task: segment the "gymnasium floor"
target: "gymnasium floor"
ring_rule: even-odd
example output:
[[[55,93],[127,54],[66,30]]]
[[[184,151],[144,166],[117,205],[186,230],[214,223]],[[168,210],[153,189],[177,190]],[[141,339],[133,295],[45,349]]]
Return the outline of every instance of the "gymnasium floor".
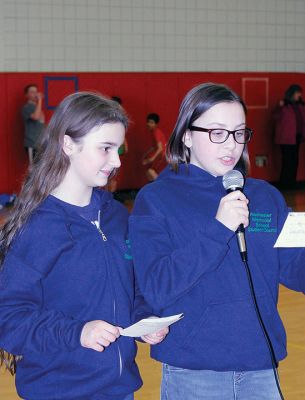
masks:
[[[282,389],[286,400],[305,400],[305,387],[304,383],[305,379],[305,298],[302,294],[296,293],[281,286],[280,290],[279,309],[286,329],[288,341],[288,357],[280,365],[279,369]],[[137,360],[144,382],[144,386],[140,391],[136,393],[135,400],[158,400],[159,396],[160,370],[160,364],[149,358],[149,345],[139,344],[139,350]],[[7,372],[0,370],[0,400],[15,400],[19,399],[15,391],[13,379]],[[305,190],[301,190],[294,192],[284,192],[287,203],[293,208],[293,211],[305,211]]]

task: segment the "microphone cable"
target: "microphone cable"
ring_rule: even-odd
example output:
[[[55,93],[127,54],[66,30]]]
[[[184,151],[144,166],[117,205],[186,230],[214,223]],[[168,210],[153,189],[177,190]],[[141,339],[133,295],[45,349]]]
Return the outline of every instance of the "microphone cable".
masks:
[[[266,328],[262,319],[257,302],[256,296],[255,294],[253,282],[249,266],[247,260],[243,260],[243,264],[244,264],[247,275],[248,280],[251,294],[251,296],[256,314],[261,328],[264,335],[265,341],[266,341],[271,358],[272,363],[272,367],[278,391],[281,399],[284,400],[284,397],[280,387],[278,371],[277,369],[278,365],[275,355],[273,347]]]
[[[255,311],[269,351],[271,359],[273,371],[278,391],[281,399],[284,400],[284,397],[281,390],[280,386],[278,373],[277,369],[278,365],[275,355],[273,347],[259,310],[256,297],[252,278],[250,270],[248,263],[247,251],[244,232],[245,232],[244,228],[241,224],[236,231],[238,245],[242,261],[245,267],[246,271],[251,294],[251,296]],[[243,191],[244,183],[244,177],[242,173],[238,170],[229,170],[223,177],[222,183],[225,189],[228,193],[238,190]]]

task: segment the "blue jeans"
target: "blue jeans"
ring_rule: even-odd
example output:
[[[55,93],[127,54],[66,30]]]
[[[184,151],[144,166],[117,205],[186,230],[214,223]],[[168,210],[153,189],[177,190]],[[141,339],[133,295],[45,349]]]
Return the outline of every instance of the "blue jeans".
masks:
[[[228,372],[219,372],[207,370],[193,370],[183,369],[164,364],[163,365],[161,392],[161,400],[276,400],[280,399],[273,372],[272,370],[249,371],[241,372],[230,371]]]

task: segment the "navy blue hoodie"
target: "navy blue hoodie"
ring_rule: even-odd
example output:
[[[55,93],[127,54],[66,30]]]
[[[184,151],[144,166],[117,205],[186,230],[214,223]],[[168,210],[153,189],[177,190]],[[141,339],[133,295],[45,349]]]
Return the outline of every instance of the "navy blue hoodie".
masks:
[[[139,388],[142,383],[135,361],[136,346],[132,338],[121,337],[101,353],[81,346],[80,341],[81,330],[86,322],[93,320],[104,320],[113,325],[125,327],[148,314],[146,307],[140,295],[135,296],[134,275],[128,242],[126,240],[128,211],[121,204],[113,200],[111,194],[98,190],[94,190],[91,201],[96,203],[101,212],[101,227],[108,240],[104,241],[94,225],[79,215],[78,208],[50,196],[40,205],[15,239],[5,259],[0,278],[0,347],[14,354],[21,355],[22,359],[17,363],[16,383],[17,391],[22,398],[33,400],[55,400],[59,399],[84,400],[112,400],[121,399]],[[137,306],[136,314],[132,311]]]
[[[156,181],[143,188],[138,194],[130,221],[130,236],[136,276],[143,296],[161,317],[184,312],[184,318],[171,327],[170,333],[164,341],[152,350],[152,356],[158,360],[180,368],[193,369],[205,369],[218,371],[267,369],[272,367],[269,351],[254,310],[244,265],[240,256],[234,232],[215,219],[220,200],[226,193],[222,184],[222,177],[215,177],[194,165],[180,165],[178,175],[167,167]],[[305,254],[303,249],[278,249],[273,246],[287,216],[288,210],[280,193],[266,182],[248,178],[243,191],[249,200],[250,224],[246,231],[249,264],[260,311],[274,348],[277,361],[286,357],[286,336],[277,308],[279,283],[297,291],[305,291]]]

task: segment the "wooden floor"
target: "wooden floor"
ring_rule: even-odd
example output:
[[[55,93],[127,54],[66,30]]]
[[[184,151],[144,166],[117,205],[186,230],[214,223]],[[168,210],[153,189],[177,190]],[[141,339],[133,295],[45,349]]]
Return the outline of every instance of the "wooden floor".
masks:
[[[280,291],[279,308],[282,319],[286,328],[288,343],[288,357],[281,364],[279,369],[282,389],[286,400],[305,400],[305,302],[305,298],[302,294],[296,293],[281,286]],[[135,400],[159,400],[159,389],[161,372],[160,364],[149,358],[149,346],[144,344],[139,344],[139,350],[137,360],[143,378],[144,384],[142,389],[136,393]],[[14,382],[12,377],[6,372],[0,370],[0,400],[15,400],[19,399],[14,389]],[[294,211],[305,211],[305,191],[284,193],[287,203],[292,207]]]

